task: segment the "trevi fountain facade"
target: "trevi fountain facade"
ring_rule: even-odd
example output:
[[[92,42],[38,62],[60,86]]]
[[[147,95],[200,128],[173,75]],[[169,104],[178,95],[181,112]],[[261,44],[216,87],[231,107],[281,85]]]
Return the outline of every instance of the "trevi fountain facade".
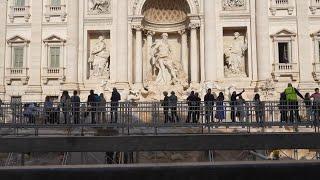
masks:
[[[206,89],[211,88],[216,93],[221,91],[227,94],[235,90],[246,90],[246,98],[251,99],[255,93],[260,93],[265,100],[278,99],[278,94],[290,82],[303,92],[309,92],[319,86],[320,76],[320,0],[314,0],[0,0],[0,99],[7,101],[17,100],[26,101],[43,101],[46,96],[58,98],[63,90],[78,90],[84,102],[91,88],[110,97],[113,86],[120,90],[123,100],[152,101],[162,99],[162,91],[174,91],[182,101],[192,90],[205,94]]]

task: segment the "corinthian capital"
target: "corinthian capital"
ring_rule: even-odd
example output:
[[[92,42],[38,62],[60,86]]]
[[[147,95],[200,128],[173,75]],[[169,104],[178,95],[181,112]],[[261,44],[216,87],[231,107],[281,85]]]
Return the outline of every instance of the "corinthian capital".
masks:
[[[199,27],[200,27],[200,23],[196,22],[192,22],[194,23],[190,23],[189,26],[190,29],[195,29]]]
[[[140,31],[144,28],[143,27],[140,23],[139,25],[132,25],[132,29],[134,29],[138,31]]]

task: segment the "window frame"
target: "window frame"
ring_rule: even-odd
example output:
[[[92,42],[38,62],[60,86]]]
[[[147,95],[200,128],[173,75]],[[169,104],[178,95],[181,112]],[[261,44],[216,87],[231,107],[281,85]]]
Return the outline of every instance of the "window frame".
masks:
[[[16,45],[18,46],[13,46],[12,49],[13,53],[12,51],[13,54],[12,59],[12,68],[23,68],[25,66],[24,63],[24,57],[25,59],[24,55],[25,47],[21,45]],[[20,55],[22,59],[21,58],[20,62],[17,62],[16,56],[17,58],[16,51],[17,50],[19,49],[22,50],[22,54]],[[17,65],[18,64],[20,65]]]
[[[273,42],[274,50],[274,63],[277,64],[287,64],[285,63],[280,63],[279,50],[279,43],[288,43],[288,64],[292,63],[290,64],[298,63],[296,59],[297,54],[296,56],[295,52],[296,46],[297,46],[295,41],[296,39],[296,33],[293,32],[286,29],[282,29],[282,30],[272,35],[271,36]]]
[[[49,61],[48,64],[48,68],[60,68],[61,60],[61,46],[55,45],[49,45],[48,49],[49,51],[48,57]],[[53,64],[52,53],[52,49],[58,49],[59,51],[58,55],[59,57],[58,62],[57,59],[53,60],[56,62],[54,63]],[[57,53],[55,56],[55,58],[57,57]]]

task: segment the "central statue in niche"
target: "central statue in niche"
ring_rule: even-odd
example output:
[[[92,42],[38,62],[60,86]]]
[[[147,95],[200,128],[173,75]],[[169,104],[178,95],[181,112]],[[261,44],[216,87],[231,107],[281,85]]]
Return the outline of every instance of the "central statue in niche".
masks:
[[[244,41],[240,39],[240,33],[235,31],[233,40],[231,42],[230,46],[226,49],[224,50],[225,60],[225,73],[227,77],[247,77],[245,70],[245,57],[248,47],[248,43],[246,37]]]
[[[155,81],[156,85],[176,85],[181,84],[186,82],[186,76],[183,72],[182,66],[180,62],[172,59],[170,46],[168,42],[168,33],[164,33],[161,35],[162,39],[157,41],[152,45],[151,50],[151,56],[152,74],[156,75],[156,77]]]

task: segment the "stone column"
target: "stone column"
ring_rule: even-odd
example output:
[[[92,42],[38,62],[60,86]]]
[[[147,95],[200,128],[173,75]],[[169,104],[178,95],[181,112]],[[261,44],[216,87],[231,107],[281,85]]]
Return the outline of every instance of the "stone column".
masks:
[[[147,77],[148,73],[151,72],[152,69],[151,66],[150,62],[151,58],[151,47],[153,43],[153,35],[156,33],[152,31],[148,31],[146,32],[147,40],[147,56],[146,56],[147,58],[145,62],[144,63],[144,67],[146,67],[146,69],[144,73],[144,76]]]
[[[78,89],[78,60],[79,38],[79,1],[68,1],[67,3],[68,15],[68,23],[67,27],[68,29],[66,47],[67,45],[67,55],[66,74],[66,83],[65,88],[68,90],[73,90]]]
[[[216,10],[215,12],[216,5],[216,1],[212,0],[204,0],[205,26],[205,81],[211,82],[217,80],[217,75],[216,71],[217,65],[217,58],[216,56],[217,46],[216,39],[217,41],[216,34],[216,26],[217,28],[216,21]]]
[[[270,45],[269,20],[268,10],[269,11],[268,1],[262,0],[256,0],[256,29],[257,35],[256,33],[257,41],[257,61],[258,77],[258,81],[265,81],[270,78],[271,78],[272,68],[272,63],[274,63],[275,62],[270,62],[271,57],[270,56]]]
[[[4,77],[5,69],[5,63],[4,65],[5,60],[6,42],[6,28],[7,10],[7,5],[8,1],[0,1],[0,9],[2,10],[0,13],[0,20],[1,18],[0,25],[0,30],[1,28],[0,35],[0,93],[4,93],[5,91],[4,86],[5,88],[5,75]]]
[[[190,32],[191,36],[191,40],[190,45],[191,43],[190,49],[190,53],[191,59],[190,57],[191,65],[191,82],[192,84],[196,84],[199,83],[200,72],[199,71],[199,63],[200,65],[199,58],[199,52],[198,45],[197,32],[199,25],[198,23],[191,23],[189,26],[191,30]]]
[[[189,69],[188,52],[188,43],[187,34],[186,30],[181,30],[183,31],[179,31],[179,33],[181,36],[181,63],[183,67],[184,72],[188,75],[189,73]]]
[[[118,9],[117,10],[117,60],[116,58],[117,64],[117,83],[126,84],[128,84],[128,1],[126,0],[117,0]]]
[[[135,76],[135,81],[134,81],[137,86],[141,86],[142,88],[143,82],[143,59],[142,42],[142,26],[140,25],[134,25],[134,27],[133,27],[136,31],[136,44],[135,49],[136,47],[135,56],[135,73],[134,78]]]
[[[27,96],[28,94],[28,99],[25,100],[29,100],[35,101],[39,100],[42,100],[41,97],[42,90],[41,85],[41,71],[42,45],[43,44],[42,39],[42,22],[43,18],[42,14],[43,10],[43,6],[42,1],[38,2],[33,3],[31,7],[32,16],[31,29],[31,33],[30,54],[28,54],[27,59],[29,67],[28,76],[29,74],[30,79],[28,83],[28,88],[26,91]],[[24,49],[27,51],[28,47]]]

